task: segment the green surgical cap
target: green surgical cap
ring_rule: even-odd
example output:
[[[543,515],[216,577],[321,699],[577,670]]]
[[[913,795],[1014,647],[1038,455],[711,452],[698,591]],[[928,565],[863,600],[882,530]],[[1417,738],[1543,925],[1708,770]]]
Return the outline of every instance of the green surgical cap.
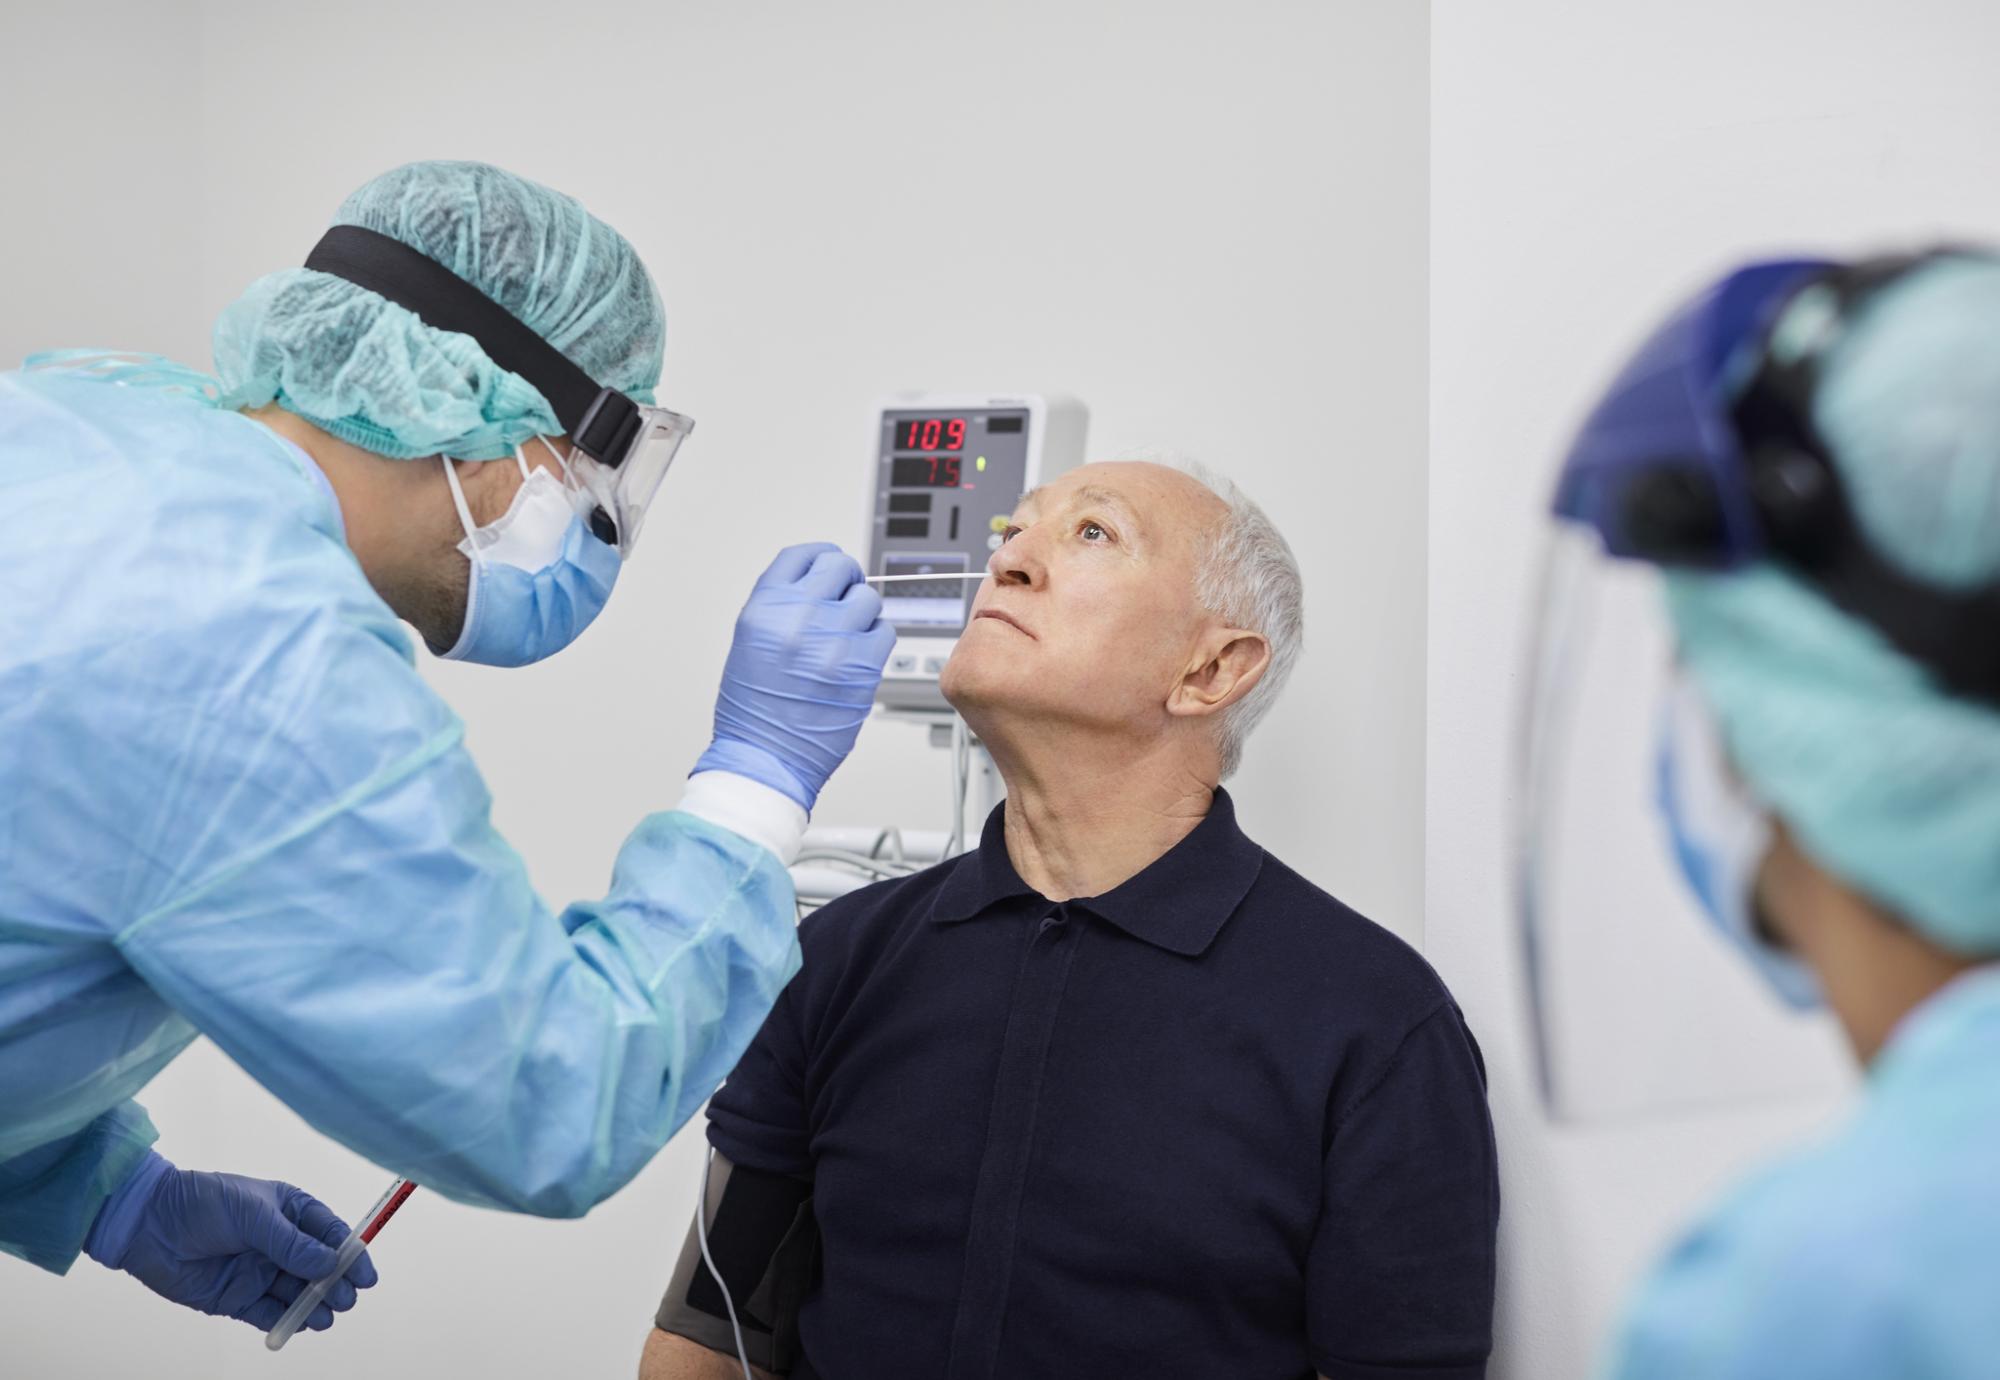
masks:
[[[2000,954],[2000,711],[1940,692],[1928,673],[1798,579],[1771,564],[1737,575],[1669,574],[1666,596],[1682,656],[1714,708],[1735,766],[1817,862],[1948,949],[1975,956]],[[2000,260],[1941,259],[1883,290],[1826,362],[1813,417],[1839,471],[1861,528],[1882,556],[1918,579],[1958,589],[2000,578]]]
[[[337,437],[389,458],[414,458],[443,453],[466,459],[497,459],[537,434],[556,435],[564,429],[540,391],[494,364],[469,336],[432,329],[412,312],[343,279],[297,267],[262,277],[219,316],[212,348],[226,408],[251,408],[274,402]],[[332,223],[364,227],[398,240],[447,267],[535,330],[598,383],[651,403],[661,370],[666,319],[655,288],[632,246],[572,198],[492,166],[466,162],[421,162],[381,175],[347,198]]]

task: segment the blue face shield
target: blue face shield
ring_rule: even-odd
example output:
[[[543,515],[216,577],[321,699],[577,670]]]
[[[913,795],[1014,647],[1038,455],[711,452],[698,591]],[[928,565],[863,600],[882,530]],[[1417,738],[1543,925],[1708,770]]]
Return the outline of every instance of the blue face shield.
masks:
[[[1766,535],[1759,522],[1742,446],[1731,415],[1730,394],[1752,359],[1743,347],[1755,345],[1777,312],[1800,286],[1833,266],[1818,261],[1786,260],[1751,265],[1731,274],[1670,317],[1635,351],[1579,429],[1558,479],[1552,506],[1554,517],[1593,532],[1607,556],[1722,570],[1739,569],[1765,553]]]
[[[486,527],[475,527],[452,460],[442,460],[466,537],[459,547],[471,563],[465,620],[459,637],[443,658],[513,668],[543,659],[568,646],[595,618],[609,598],[622,562],[617,550],[593,535],[571,498],[570,489],[547,468],[531,468],[517,450],[524,481],[504,515]]]
[[[1662,594],[1662,566],[1726,579],[1772,558],[1777,537],[1758,481],[1761,438],[1742,429],[1736,403],[1767,356],[1772,328],[1788,304],[1832,266],[1790,260],[1749,266],[1724,278],[1666,319],[1621,367],[1583,423],[1557,476],[1518,766],[1516,920],[1541,1092],[1550,1115],[1573,1124],[1596,1124],[1823,1092],[1848,1077],[1831,1022],[1796,1010],[1812,992],[1808,977],[1756,939],[1750,886],[1771,837],[1771,815],[1737,788],[1680,658]]]

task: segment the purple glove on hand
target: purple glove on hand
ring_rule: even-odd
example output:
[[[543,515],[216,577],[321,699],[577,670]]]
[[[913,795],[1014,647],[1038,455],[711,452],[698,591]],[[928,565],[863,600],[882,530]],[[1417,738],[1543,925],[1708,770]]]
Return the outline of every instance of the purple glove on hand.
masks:
[[[308,1283],[330,1273],[337,1263],[336,1250],[350,1230],[319,1200],[289,1184],[220,1173],[182,1171],[154,1152],[103,1205],[85,1244],[86,1253],[103,1265],[128,1272],[161,1296],[201,1312],[238,1319],[267,1332]],[[331,1327],[336,1313],[353,1307],[358,1289],[374,1286],[378,1274],[364,1252],[309,1317],[305,1326],[317,1331]]]

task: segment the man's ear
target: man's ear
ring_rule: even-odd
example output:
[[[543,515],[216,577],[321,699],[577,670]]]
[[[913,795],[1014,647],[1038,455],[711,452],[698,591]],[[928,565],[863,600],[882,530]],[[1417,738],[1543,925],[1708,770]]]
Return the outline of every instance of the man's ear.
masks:
[[[1198,717],[1217,713],[1242,699],[1261,679],[1271,663],[1270,644],[1262,634],[1244,629],[1218,628],[1205,633],[1188,668],[1167,702],[1167,711],[1175,716]]]

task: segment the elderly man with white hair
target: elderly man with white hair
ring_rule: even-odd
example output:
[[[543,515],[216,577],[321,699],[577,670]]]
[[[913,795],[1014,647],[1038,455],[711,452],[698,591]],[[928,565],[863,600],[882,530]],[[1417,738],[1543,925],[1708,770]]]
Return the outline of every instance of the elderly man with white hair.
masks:
[[[706,1205],[711,1267],[692,1231],[641,1363],[645,1380],[738,1376],[733,1310],[748,1355],[764,1373],[837,1380],[1160,1377],[1245,1380],[1455,1380],[1483,1375],[1489,1350],[1499,1196],[1481,1056],[1449,992],[1416,953],[1267,854],[1241,832],[1222,785],[1296,662],[1302,629],[1299,571],[1275,526],[1231,485],[1184,468],[1116,461],[1086,466],[1023,498],[941,684],[990,751],[1008,790],[975,852],[831,903],[802,925],[803,967],[709,1110],[716,1160]]]

